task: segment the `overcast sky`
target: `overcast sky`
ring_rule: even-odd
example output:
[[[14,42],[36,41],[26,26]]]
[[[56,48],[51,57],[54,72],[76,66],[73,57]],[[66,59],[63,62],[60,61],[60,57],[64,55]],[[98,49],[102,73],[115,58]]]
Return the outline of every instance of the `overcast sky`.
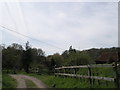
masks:
[[[18,43],[22,45],[25,45],[26,41],[29,41],[32,47],[42,48],[44,52],[45,51],[46,55],[56,53],[56,52],[60,53],[69,48],[70,44],[71,45],[76,49],[80,50],[94,48],[117,47],[118,45],[118,3],[116,2],[20,2],[12,3],[0,3],[0,25],[2,25],[8,28],[20,33],[31,37],[36,39],[38,40],[32,40],[29,38],[24,37],[9,31],[0,27],[0,37],[2,33],[2,43],[9,45],[12,43]]]

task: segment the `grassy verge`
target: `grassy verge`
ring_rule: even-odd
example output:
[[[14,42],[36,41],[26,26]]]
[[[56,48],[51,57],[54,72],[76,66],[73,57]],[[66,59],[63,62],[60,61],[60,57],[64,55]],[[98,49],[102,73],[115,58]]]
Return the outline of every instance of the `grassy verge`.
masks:
[[[10,76],[6,74],[3,74],[2,77],[2,88],[16,88],[17,84],[15,79],[14,79]]]
[[[52,75],[48,76],[50,75],[39,75],[33,74],[29,74],[27,75],[33,76],[41,80],[50,87],[55,88],[115,88],[114,82],[108,82],[100,80],[98,81],[99,80],[95,80],[93,85],[90,84],[89,79],[80,79],[76,78],[64,77],[60,77],[58,76],[56,77]]]
[[[26,79],[25,82],[27,86],[27,88],[39,88],[30,80]]]

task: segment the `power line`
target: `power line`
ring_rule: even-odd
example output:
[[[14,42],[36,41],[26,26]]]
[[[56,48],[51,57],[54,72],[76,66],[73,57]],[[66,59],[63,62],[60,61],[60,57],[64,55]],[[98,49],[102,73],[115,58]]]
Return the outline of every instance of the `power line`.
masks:
[[[25,37],[29,38],[33,40],[35,40],[41,43],[43,43],[50,46],[63,50],[65,50],[52,44],[47,43],[36,39],[35,38],[31,38],[31,37],[20,33],[8,28],[1,25],[0,26],[0,27],[4,28],[4,29],[15,33]]]
[[[8,11],[8,13],[12,20],[15,26],[16,30],[18,29],[16,23],[16,22],[12,15],[9,7],[7,3],[5,3],[5,5]]]

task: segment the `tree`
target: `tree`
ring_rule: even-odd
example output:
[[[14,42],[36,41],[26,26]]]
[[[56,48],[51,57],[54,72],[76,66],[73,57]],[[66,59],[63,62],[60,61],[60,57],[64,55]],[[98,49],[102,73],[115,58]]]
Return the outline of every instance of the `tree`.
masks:
[[[76,57],[76,65],[81,65],[94,64],[95,63],[91,58],[87,52],[81,52],[83,53],[78,53],[78,55]]]
[[[69,51],[73,50],[72,47],[73,46],[70,46]]]
[[[23,50],[23,49],[22,45],[16,44],[18,43],[14,43],[10,46],[13,48],[17,50]]]
[[[37,55],[40,56],[45,56],[45,51],[44,53],[42,49],[37,49]]]
[[[25,71],[25,72],[29,73],[30,62],[31,63],[32,62],[32,58],[31,47],[29,46],[29,42],[26,43],[26,48],[25,46],[26,50],[23,51],[23,57],[22,61],[23,67]]]
[[[20,69],[21,67],[21,61],[22,49],[23,49],[21,45],[15,43],[11,45],[6,48],[4,46],[2,49],[2,65],[3,69]]]
[[[53,56],[52,54],[51,61],[54,60],[56,67],[58,67],[62,66],[63,61],[63,57],[58,53],[55,53]]]
[[[33,61],[32,59],[32,65],[35,64],[45,64],[45,61],[46,59],[44,51],[42,49],[33,48],[31,49],[32,57]]]
[[[87,52],[83,52],[79,51],[76,50],[76,52],[72,51],[69,51],[69,53],[65,53],[65,52],[61,55],[65,57],[64,60],[64,61],[63,65],[67,66],[76,65],[82,65],[95,63],[91,58]],[[66,57],[67,55],[67,59]]]
[[[69,50],[65,50],[61,55],[64,59],[65,61],[69,56],[71,54]]]

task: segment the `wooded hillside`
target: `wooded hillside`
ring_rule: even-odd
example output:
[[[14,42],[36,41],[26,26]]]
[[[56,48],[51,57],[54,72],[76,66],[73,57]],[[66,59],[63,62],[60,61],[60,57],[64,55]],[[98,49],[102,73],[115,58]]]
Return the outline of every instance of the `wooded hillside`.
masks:
[[[28,41],[25,46],[24,48],[22,45],[15,43],[12,44],[6,47],[3,43],[3,45],[1,45],[2,51],[2,66],[3,70],[5,70],[10,69],[15,71],[18,70],[23,70],[29,73],[30,71],[34,71],[36,69],[40,74],[44,73],[48,73],[48,74],[52,73],[52,70],[56,67],[64,66],[81,65],[91,64],[95,64],[99,57],[104,53],[113,53],[117,54],[118,57],[117,58],[119,61],[119,56],[118,49],[120,48],[116,47],[108,48],[103,48],[97,49],[99,48],[94,48],[87,50],[80,51],[80,50],[73,49],[71,45],[68,50],[62,51],[64,52],[60,55],[59,53],[52,54],[54,55],[45,56],[45,52],[40,48],[32,48]],[[105,63],[112,63],[112,61],[110,62],[109,61],[113,58],[109,56],[107,58],[108,62],[103,62]],[[103,58],[104,60],[104,57],[100,58],[102,59]]]

